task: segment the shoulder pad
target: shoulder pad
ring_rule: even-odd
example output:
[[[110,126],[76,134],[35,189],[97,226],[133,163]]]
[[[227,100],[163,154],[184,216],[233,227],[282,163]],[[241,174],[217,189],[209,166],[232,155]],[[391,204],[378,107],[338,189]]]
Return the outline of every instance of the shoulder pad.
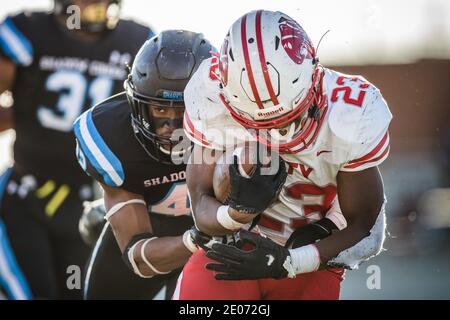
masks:
[[[128,37],[129,36],[145,41],[145,40],[149,39],[155,35],[155,33],[152,28],[145,23],[143,23],[133,20],[121,18],[116,28],[118,31],[126,33]],[[130,30],[132,31],[130,34]]]
[[[385,100],[382,96],[380,90],[366,80],[362,77],[349,76],[333,71],[327,70],[327,90],[330,113],[328,119],[330,128],[335,135],[341,139],[349,143],[364,144],[368,144],[379,138],[387,129],[392,118],[392,115]]]
[[[97,129],[94,122],[92,112],[95,107],[93,107],[82,114],[74,123],[74,131],[77,141],[77,157],[81,166],[86,173],[100,182],[113,187],[118,187],[122,185],[124,181],[124,171],[120,161],[108,146]]]

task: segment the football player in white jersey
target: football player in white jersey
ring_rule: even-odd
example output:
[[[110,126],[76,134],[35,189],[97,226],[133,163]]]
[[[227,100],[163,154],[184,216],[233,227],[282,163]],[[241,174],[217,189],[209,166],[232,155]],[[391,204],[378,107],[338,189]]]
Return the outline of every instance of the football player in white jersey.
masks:
[[[259,10],[245,14],[232,25],[223,43],[220,56],[204,61],[185,89],[186,109],[184,123],[185,131],[196,144],[194,152],[203,152],[206,148],[222,150],[253,139],[279,153],[287,168],[287,176],[277,201],[270,204],[270,197],[276,195],[278,179],[268,176],[266,181],[274,181],[270,188],[261,188],[262,176],[257,172],[248,178],[239,177],[239,171],[230,166],[231,193],[228,205],[224,205],[215,199],[212,186],[215,164],[197,163],[188,164],[187,181],[197,228],[208,236],[220,236],[238,232],[244,245],[240,247],[217,243],[198,251],[191,257],[178,281],[174,299],[338,299],[344,269],[355,269],[362,262],[379,253],[383,246],[385,227],[385,199],[382,180],[378,167],[387,157],[389,152],[388,128],[392,116],[379,90],[362,77],[345,75],[326,68],[319,64],[315,49],[306,33],[298,23],[284,13]],[[260,217],[257,233],[241,230],[256,217]],[[195,240],[199,245],[204,238],[193,232]],[[283,175],[278,170],[276,177]]]

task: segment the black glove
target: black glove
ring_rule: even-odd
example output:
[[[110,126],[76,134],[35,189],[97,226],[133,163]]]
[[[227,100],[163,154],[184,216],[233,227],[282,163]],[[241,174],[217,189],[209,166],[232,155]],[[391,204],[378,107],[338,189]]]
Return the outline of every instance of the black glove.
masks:
[[[195,225],[190,228],[190,235],[193,243],[206,251],[210,250],[213,244],[218,243],[223,244],[227,244],[232,245],[236,247],[240,246],[239,240],[236,236],[236,234],[227,235],[220,237],[216,236],[212,237],[197,229]]]
[[[328,218],[324,218],[316,222],[307,224],[295,230],[291,235],[287,241],[285,247],[288,248],[296,248],[314,243],[318,240],[325,238],[332,234],[332,230],[338,230],[337,226]]]
[[[212,244],[213,240],[213,238],[197,229],[195,225],[191,227],[190,231],[190,235],[193,243],[199,247],[205,250],[209,250]]]
[[[227,203],[235,210],[245,213],[254,214],[263,212],[272,202],[278,195],[287,177],[286,167],[284,161],[279,157],[279,169],[275,175],[262,175],[261,172],[262,164],[258,161],[255,169],[250,178],[243,177],[239,172],[238,165],[238,157],[234,155],[233,164],[229,166],[229,170],[231,189],[230,195]]]
[[[241,230],[238,234],[240,239],[241,245],[251,244],[253,250],[245,251],[233,246],[216,243],[212,245],[212,249],[207,251],[207,257],[208,257],[220,263],[208,263],[205,268],[218,272],[214,277],[218,280],[251,280],[267,278],[272,278],[279,279],[287,276],[288,272],[283,266],[289,254],[288,250],[269,239],[245,230]]]

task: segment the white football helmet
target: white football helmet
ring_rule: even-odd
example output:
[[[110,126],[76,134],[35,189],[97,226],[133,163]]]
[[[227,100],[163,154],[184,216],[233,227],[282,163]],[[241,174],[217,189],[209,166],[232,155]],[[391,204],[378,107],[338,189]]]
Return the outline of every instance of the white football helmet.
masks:
[[[245,14],[232,25],[222,45],[219,62],[222,89],[220,97],[234,119],[247,128],[256,129],[261,142],[277,148],[282,152],[299,151],[298,145],[303,144],[302,149],[306,148],[310,141],[316,134],[321,121],[324,107],[321,82],[323,73],[317,59],[315,50],[307,34],[297,22],[284,13],[260,10]],[[262,134],[262,129],[266,129],[268,134]]]

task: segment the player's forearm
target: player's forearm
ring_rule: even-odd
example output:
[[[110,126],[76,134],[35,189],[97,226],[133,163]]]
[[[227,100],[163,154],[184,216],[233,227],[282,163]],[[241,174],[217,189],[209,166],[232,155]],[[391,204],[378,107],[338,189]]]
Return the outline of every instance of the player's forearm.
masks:
[[[359,242],[364,238],[370,234],[371,227],[372,227],[375,221],[371,221],[365,217],[362,217],[348,224],[348,226],[344,229],[334,233],[328,237],[316,243],[316,246],[319,252],[321,263],[323,266],[331,259],[337,256],[341,252],[353,246]]]
[[[211,236],[222,236],[227,234],[231,234],[238,230],[238,224],[246,224],[252,221],[256,215],[240,213],[233,209],[228,207],[227,212],[229,216],[235,223],[237,229],[233,229],[230,225],[227,229],[219,221],[218,216],[218,210],[223,205],[214,198],[208,195],[204,195],[199,199],[199,203],[195,206],[196,210],[194,212],[196,225],[199,230]]]
[[[213,197],[206,194],[204,194],[199,197],[198,202],[194,204],[194,212],[195,222],[198,229],[204,233],[211,236],[222,236],[226,234],[230,234],[233,232],[228,230],[221,226],[217,220],[216,214],[219,207],[223,205]]]
[[[384,194],[381,176],[377,167],[373,167],[356,173],[340,172],[337,177],[338,187],[338,195],[340,207],[347,222],[347,227],[341,231],[337,232],[317,243],[317,247],[320,255],[322,265],[337,256],[345,250],[355,245],[369,235],[383,207],[384,201]],[[361,190],[370,190],[370,192],[361,192]]]
[[[187,249],[183,242],[183,236],[179,236],[177,237],[163,237],[152,240],[145,245],[144,255],[148,262],[157,270],[161,272],[169,272],[183,266],[191,256],[192,252]],[[146,263],[141,255],[141,250],[145,242],[141,242],[134,251],[134,259],[140,271],[146,275],[156,275],[157,273]]]

